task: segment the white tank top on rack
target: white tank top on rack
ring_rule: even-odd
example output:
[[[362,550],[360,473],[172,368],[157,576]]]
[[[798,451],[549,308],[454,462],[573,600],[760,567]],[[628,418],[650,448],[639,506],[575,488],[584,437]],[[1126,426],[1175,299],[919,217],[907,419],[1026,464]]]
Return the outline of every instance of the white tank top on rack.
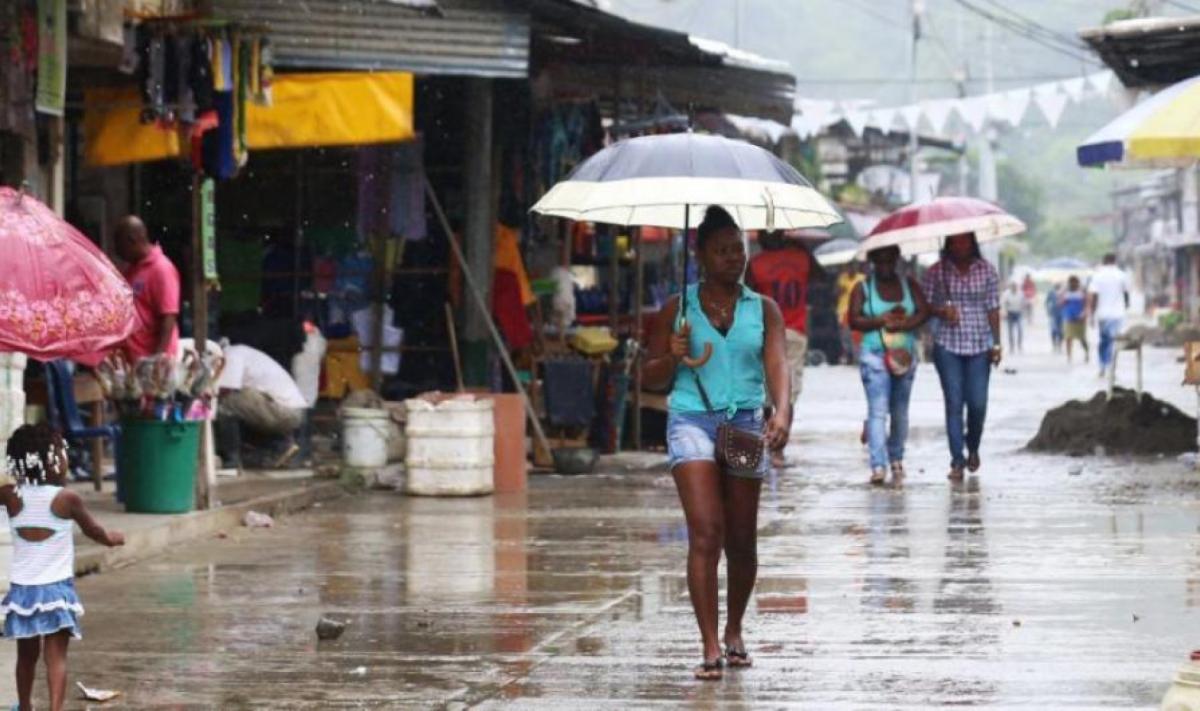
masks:
[[[18,491],[22,501],[22,510],[10,520],[13,551],[10,582],[14,584],[27,585],[43,585],[69,579],[74,576],[74,521],[56,516],[51,509],[51,504],[62,488],[55,486],[22,486]],[[26,540],[18,532],[21,528],[44,529],[54,532],[47,540],[37,542]]]

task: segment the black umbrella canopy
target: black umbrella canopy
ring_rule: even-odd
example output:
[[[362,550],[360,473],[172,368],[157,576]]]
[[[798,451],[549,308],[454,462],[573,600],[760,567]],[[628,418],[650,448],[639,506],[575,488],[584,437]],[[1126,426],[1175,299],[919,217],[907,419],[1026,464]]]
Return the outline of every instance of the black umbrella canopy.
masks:
[[[738,179],[787,184],[811,188],[812,184],[790,165],[768,152],[747,142],[728,139],[720,136],[688,133],[640,137],[624,140],[605,148],[578,166],[567,179],[573,181],[606,182],[642,178],[690,177],[694,178]]]

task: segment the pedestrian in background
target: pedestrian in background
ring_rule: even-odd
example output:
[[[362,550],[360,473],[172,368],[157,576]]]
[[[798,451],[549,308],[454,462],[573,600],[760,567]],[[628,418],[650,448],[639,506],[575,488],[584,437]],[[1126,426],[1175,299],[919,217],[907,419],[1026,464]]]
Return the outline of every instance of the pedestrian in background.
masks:
[[[741,668],[752,665],[742,635],[743,618],[757,577],[757,517],[762,481],[769,467],[765,457],[750,471],[718,463],[717,429],[726,424],[745,434],[765,434],[765,446],[774,451],[786,445],[791,417],[790,377],[785,348],[785,321],[776,303],[741,284],[747,260],[739,227],[723,208],[709,207],[697,232],[697,253],[704,277],[701,283],[687,287],[686,313],[680,313],[680,297],[668,300],[648,341],[648,357],[643,364],[643,378],[651,389],[671,388],[668,404],[667,441],[672,472],[684,511],[688,530],[687,582],[702,641],[703,663],[694,672],[698,680],[722,679],[724,664]],[[723,550],[727,559],[727,620],[722,641],[718,639],[718,565]],[[707,343],[714,347],[710,360],[693,369],[683,359],[699,355]],[[764,422],[763,403],[776,403],[775,411]]]
[[[1048,290],[1044,303],[1050,330],[1053,352],[1058,353],[1062,351],[1064,337],[1063,328],[1064,323],[1061,309],[1062,289],[1062,284],[1058,283]]]
[[[1028,323],[1032,326],[1034,311],[1034,307],[1037,297],[1037,288],[1031,274],[1027,273],[1022,283],[1021,290],[1024,297],[1024,314]]]
[[[810,279],[815,269],[819,269],[808,249],[799,240],[787,239],[780,230],[762,234],[759,241],[763,251],[750,260],[746,276],[746,284],[759,293],[771,297],[779,307],[783,316],[785,328],[786,354],[789,368],[792,399],[798,399],[802,391],[804,370],[808,347],[808,290]],[[781,450],[772,452],[772,465],[780,469],[787,464]],[[790,409],[794,417],[795,407],[794,401]]]
[[[853,294],[850,309],[850,323],[855,330],[864,333],[859,359],[860,371],[868,406],[867,432],[872,485],[883,485],[890,464],[893,483],[900,483],[905,475],[903,462],[908,431],[908,410],[916,369],[916,341],[913,333],[927,320],[929,308],[922,290],[915,281],[899,272],[900,250],[895,246],[874,250],[867,255],[873,272]]]
[[[838,297],[837,304],[837,314],[842,340],[842,359],[844,364],[851,364],[855,362],[860,334],[854,331],[849,324],[850,301],[853,293],[864,278],[857,262],[851,262],[845,266],[838,276],[836,284]]]
[[[160,246],[150,241],[148,230],[140,218],[132,215],[120,219],[115,230],[115,244],[118,255],[126,265],[124,274],[133,292],[138,325],[123,345],[126,354],[133,364],[143,358],[163,354],[176,356],[178,352],[179,333],[178,324],[181,285],[179,272]]]
[[[1014,353],[1023,352],[1023,322],[1025,318],[1025,309],[1028,303],[1026,298],[1018,289],[1017,285],[1014,281],[1009,286],[1002,299],[1002,303],[1005,313],[1010,351]]]
[[[1108,253],[1104,258],[1102,267],[1096,272],[1088,286],[1090,320],[1098,330],[1098,359],[1101,377],[1106,375],[1114,360],[1115,341],[1122,331],[1124,317],[1130,303],[1128,277],[1117,265],[1116,254]]]
[[[982,257],[974,233],[949,236],[938,262],[926,272],[923,287],[930,304],[930,314],[936,319],[934,359],[944,395],[947,436],[951,458],[949,478],[953,481],[962,481],[965,469],[975,472],[981,467],[980,448],[986,418],[991,367],[1001,363],[999,276],[995,268]]]
[[[1087,296],[1077,276],[1071,276],[1068,280],[1067,287],[1061,298],[1060,315],[1064,324],[1063,328],[1066,354],[1068,363],[1072,363],[1073,355],[1073,342],[1078,341],[1083,351],[1085,364],[1091,360],[1086,327]]]
[[[74,524],[78,524],[82,532],[98,544],[111,547],[125,545],[122,533],[105,530],[91,517],[78,493],[62,488],[69,467],[67,445],[61,435],[45,424],[20,426],[13,434],[7,445],[7,469],[16,479],[16,486],[0,487],[0,501],[8,513],[12,544],[12,558],[9,590],[0,605],[3,622],[3,637],[17,640],[16,683],[20,709],[32,709],[32,690],[39,659],[44,653],[50,709],[57,711],[64,707],[67,684],[67,655],[70,639],[81,639],[79,620],[84,611],[74,586]]]

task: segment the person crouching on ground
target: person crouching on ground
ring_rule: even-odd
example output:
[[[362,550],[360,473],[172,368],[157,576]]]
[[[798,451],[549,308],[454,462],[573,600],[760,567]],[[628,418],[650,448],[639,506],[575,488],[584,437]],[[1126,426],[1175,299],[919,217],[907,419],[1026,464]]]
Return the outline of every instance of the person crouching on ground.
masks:
[[[218,417],[218,450],[224,466],[232,468],[242,466],[241,450],[243,430],[266,439],[265,455],[250,463],[256,466],[285,467],[300,450],[294,435],[303,424],[308,403],[292,375],[267,354],[249,346],[234,343],[224,348],[225,366],[219,380],[220,395]]]
[[[869,252],[872,275],[853,293],[850,309],[851,326],[864,334],[859,358],[861,375],[868,404],[867,430],[872,484],[884,484],[889,463],[894,483],[899,483],[905,475],[903,461],[908,429],[908,408],[915,375],[915,331],[927,320],[929,309],[923,291],[917,283],[897,270],[900,254],[898,247],[887,247]]]
[[[0,499],[8,514],[13,548],[9,590],[0,605],[3,620],[3,637],[17,640],[16,680],[20,709],[32,709],[32,691],[38,660],[44,651],[51,710],[63,709],[67,685],[67,652],[70,639],[81,639],[79,620],[84,611],[74,586],[74,551],[73,524],[78,523],[85,535],[103,546],[123,546],[123,534],[103,529],[91,516],[78,493],[62,488],[68,469],[67,445],[59,433],[44,425],[23,425],[14,432],[7,445],[7,469],[16,479],[16,485],[0,488]]]
[[[951,458],[950,479],[957,482],[964,478],[964,470],[979,471],[981,461],[979,452],[986,418],[991,368],[1001,362],[999,277],[995,268],[982,257],[974,233],[949,236],[938,262],[929,269],[924,278],[924,289],[931,306],[930,313],[936,320],[934,360],[942,387],[945,405],[947,437]],[[964,440],[964,408],[967,415]]]
[[[746,252],[738,226],[724,209],[710,206],[698,230],[697,253],[704,277],[700,284],[688,286],[686,313],[680,313],[680,297],[669,299],[650,335],[643,376],[650,389],[670,389],[667,441],[672,472],[685,514],[689,539],[687,566],[688,589],[701,636],[704,663],[694,673],[701,680],[721,679],[726,659],[731,667],[751,666],[742,634],[743,619],[757,576],[757,517],[761,484],[769,465],[759,443],[758,467],[745,471],[718,464],[717,428],[725,423],[744,432],[765,433],[765,446],[777,450],[787,443],[792,402],[782,314],[773,299],[758,295],[740,282],[746,266]],[[718,640],[718,566],[722,550],[726,553],[728,572],[728,612],[723,639],[724,655]],[[714,346],[711,359],[693,370],[682,359],[700,355],[706,343]],[[764,423],[763,404],[779,404]]]

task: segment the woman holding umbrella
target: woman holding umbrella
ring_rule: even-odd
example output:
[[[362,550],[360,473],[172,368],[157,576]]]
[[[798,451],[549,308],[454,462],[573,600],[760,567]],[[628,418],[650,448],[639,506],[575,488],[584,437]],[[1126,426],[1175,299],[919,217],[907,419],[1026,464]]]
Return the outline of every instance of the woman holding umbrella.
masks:
[[[689,592],[703,642],[703,663],[694,674],[700,680],[720,680],[726,660],[732,668],[752,665],[742,635],[743,618],[757,575],[756,535],[759,495],[767,464],[762,445],[778,450],[786,444],[791,414],[791,397],[782,312],[773,300],[756,294],[741,282],[748,258],[738,225],[724,208],[709,207],[697,233],[697,252],[704,279],[667,303],[656,328],[649,334],[648,357],[642,368],[647,387],[670,390],[667,438],[673,475],[685,513],[689,535],[687,574]],[[721,456],[718,433],[728,433],[725,426],[753,436],[758,448],[757,461],[748,470]],[[718,641],[718,562],[724,549],[728,567],[728,612],[723,638],[724,654]],[[762,406],[768,396],[777,406],[765,423]],[[712,356],[701,365],[696,362],[711,343]]]
[[[871,251],[867,256],[872,268],[870,277],[852,292],[848,321],[854,329],[864,334],[859,359],[861,376],[868,403],[867,435],[871,470],[870,482],[874,485],[883,485],[890,464],[894,484],[899,484],[905,476],[903,461],[908,430],[909,401],[915,376],[915,332],[928,318],[928,306],[923,292],[915,281],[898,270],[901,252],[898,246],[890,246]]]
[[[999,275],[995,268],[982,257],[975,233],[950,235],[942,251],[941,258],[926,274],[924,287],[932,305],[931,314],[936,318],[934,360],[944,394],[947,434],[951,458],[949,478],[953,481],[962,481],[965,469],[975,473],[982,466],[979,451],[987,411],[990,370],[1001,362]],[[964,407],[966,415],[965,440],[964,435]]]

